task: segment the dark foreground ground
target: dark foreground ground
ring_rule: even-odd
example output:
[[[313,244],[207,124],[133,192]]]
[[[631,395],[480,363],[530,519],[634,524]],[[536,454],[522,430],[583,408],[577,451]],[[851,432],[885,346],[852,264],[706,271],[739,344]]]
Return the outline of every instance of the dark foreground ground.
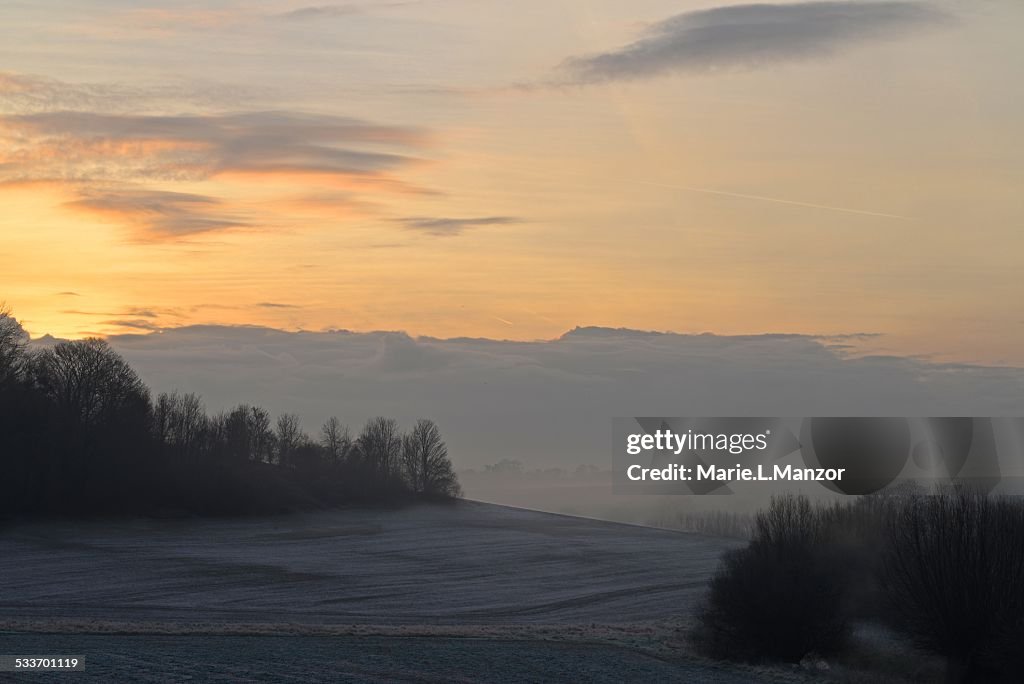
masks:
[[[0,531],[0,655],[75,655],[85,657],[85,672],[0,676],[0,681],[329,681],[480,682],[691,681],[729,683],[802,679],[799,672],[760,671],[702,661],[680,649],[679,626],[692,614],[722,553],[733,541],[466,502],[450,506],[424,506],[399,510],[355,510],[261,519],[9,524]]]
[[[216,682],[261,681],[288,682],[484,682],[507,683],[530,682],[662,682],[679,681],[737,684],[753,681],[754,674],[736,673],[710,666],[668,662],[637,651],[609,645],[422,637],[127,636],[21,634],[0,636],[0,645],[6,653],[14,648],[41,653],[72,653],[85,658],[86,671],[55,674],[0,675],[0,681],[26,681],[30,678],[71,681],[140,682],[193,681]]]

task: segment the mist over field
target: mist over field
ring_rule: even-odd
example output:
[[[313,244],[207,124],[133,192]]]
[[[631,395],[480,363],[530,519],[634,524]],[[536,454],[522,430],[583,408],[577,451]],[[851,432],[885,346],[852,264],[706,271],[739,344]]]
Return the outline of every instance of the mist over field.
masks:
[[[599,328],[578,328],[554,340],[527,342],[480,339],[415,338],[399,332],[289,332],[261,327],[193,326],[150,334],[113,336],[110,341],[155,391],[179,390],[199,393],[213,412],[243,401],[263,405],[273,413],[296,411],[311,432],[332,414],[354,427],[375,415],[389,415],[406,424],[421,416],[436,420],[444,433],[456,469],[478,468],[506,459],[521,461],[528,468],[609,466],[612,417],[654,415],[728,416],[961,415],[1010,416],[1024,414],[1024,369],[941,363],[893,355],[853,355],[858,338],[833,339],[800,335],[688,335]]]

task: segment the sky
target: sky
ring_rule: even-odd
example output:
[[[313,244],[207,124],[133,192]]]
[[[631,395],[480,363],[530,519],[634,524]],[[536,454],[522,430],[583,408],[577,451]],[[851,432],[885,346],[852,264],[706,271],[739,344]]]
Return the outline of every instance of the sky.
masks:
[[[111,336],[195,326],[261,326],[286,331],[405,331],[414,337],[555,340],[577,326],[739,335],[776,333],[850,337],[853,352],[926,358],[937,364],[1024,365],[1023,255],[1024,91],[1017,86],[1024,66],[1023,4],[1011,0],[810,2],[740,5],[688,0],[361,1],[330,4],[302,2],[37,1],[0,4],[0,294],[33,336]]]

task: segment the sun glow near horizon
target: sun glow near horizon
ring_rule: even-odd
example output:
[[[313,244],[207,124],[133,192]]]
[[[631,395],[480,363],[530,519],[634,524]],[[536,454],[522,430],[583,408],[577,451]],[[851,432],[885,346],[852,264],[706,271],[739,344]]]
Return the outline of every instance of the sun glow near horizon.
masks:
[[[1022,297],[1019,186],[1024,174],[1019,127],[1024,102],[997,79],[1024,57],[1010,27],[1022,8],[1008,5],[955,15],[941,2],[904,3],[888,12],[859,7],[857,21],[828,29],[832,4],[811,2],[744,9],[653,1],[631,11],[612,1],[576,6],[537,3],[536,16],[504,9],[484,12],[470,4],[368,3],[346,12],[305,12],[297,3],[215,4],[200,12],[160,2],[128,10],[107,1],[61,13],[16,6],[0,9],[8,69],[0,77],[0,293],[34,336],[76,337],[156,330],[193,324],[262,325],[284,329],[402,330],[418,336],[552,339],[580,324],[700,333],[880,333],[884,351],[960,361],[1024,363],[1024,327],[1006,304]],[[756,55],[742,41],[698,49],[705,25],[727,32],[747,11],[787,25],[788,42],[761,44]],[[59,48],[70,34],[90,37],[74,49]],[[114,35],[104,28],[118,21],[138,28]],[[529,30],[529,48],[515,39]]]

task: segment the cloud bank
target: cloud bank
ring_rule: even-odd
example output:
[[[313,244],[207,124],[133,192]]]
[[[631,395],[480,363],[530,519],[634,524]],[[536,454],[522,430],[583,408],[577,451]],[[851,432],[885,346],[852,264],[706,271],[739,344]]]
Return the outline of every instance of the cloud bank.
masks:
[[[325,418],[335,415],[356,428],[371,415],[392,415],[407,425],[418,416],[439,421],[458,467],[473,467],[511,457],[537,466],[608,462],[610,418],[633,415],[1002,415],[1024,415],[1024,369],[939,364],[899,357],[850,358],[822,339],[796,335],[723,336],[666,334],[590,328],[578,329],[552,341],[523,342],[476,339],[415,339],[399,332],[285,332],[268,328],[199,326],[174,329],[155,334],[114,336],[110,342],[134,365],[155,391],[183,390],[201,393],[212,411],[243,401],[261,404],[276,413],[293,410],[302,416],[304,428],[314,435]]]
[[[869,2],[826,1],[789,4],[751,4],[720,7],[683,13],[653,24],[636,41],[612,51],[568,58],[560,68],[566,82],[587,83],[646,78],[672,72],[701,71],[724,68],[749,67],[828,55],[852,45],[873,40],[899,37],[911,31],[949,20],[946,14],[922,3],[905,1]]]

